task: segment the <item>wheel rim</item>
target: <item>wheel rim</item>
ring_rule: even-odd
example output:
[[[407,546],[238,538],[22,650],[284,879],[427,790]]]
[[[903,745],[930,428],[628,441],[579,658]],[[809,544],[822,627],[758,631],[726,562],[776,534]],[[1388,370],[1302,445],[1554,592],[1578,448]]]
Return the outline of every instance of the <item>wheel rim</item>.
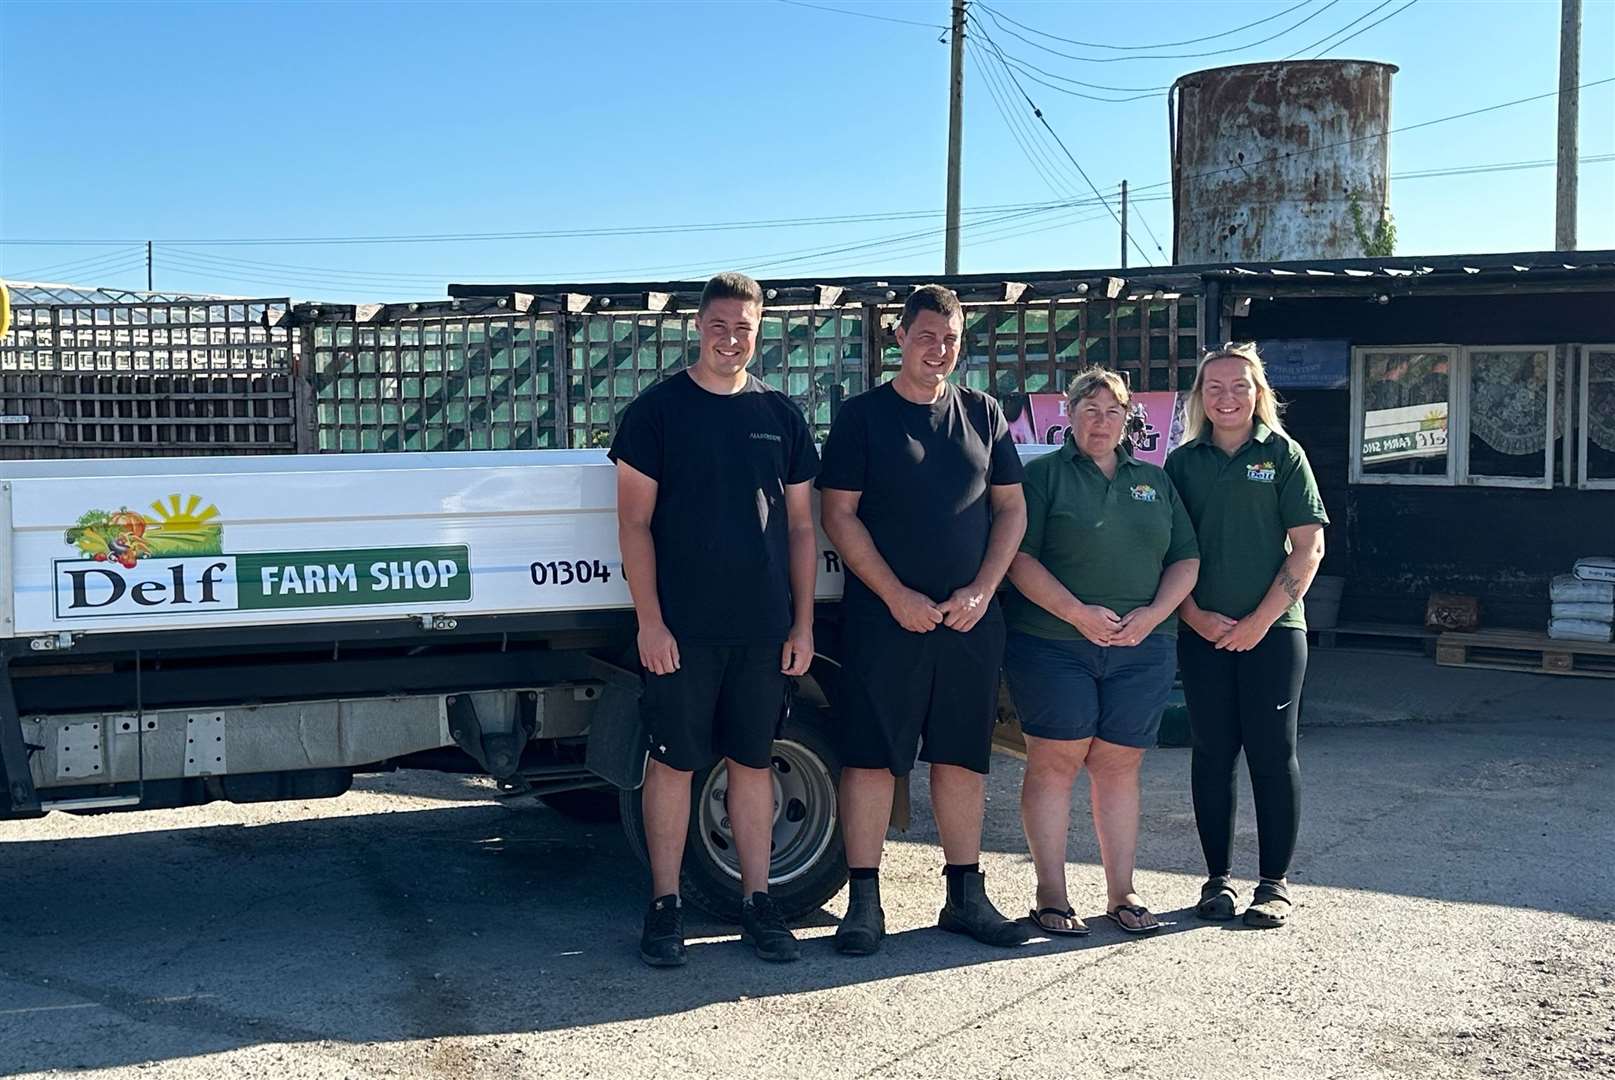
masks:
[[[774,742],[770,769],[774,801],[769,885],[783,886],[807,873],[825,853],[833,840],[836,824],[836,796],[834,780],[822,759],[802,744],[788,739]],[[727,813],[728,766],[722,762],[711,771],[699,797],[700,834],[710,860],[732,879],[740,881],[740,860]]]

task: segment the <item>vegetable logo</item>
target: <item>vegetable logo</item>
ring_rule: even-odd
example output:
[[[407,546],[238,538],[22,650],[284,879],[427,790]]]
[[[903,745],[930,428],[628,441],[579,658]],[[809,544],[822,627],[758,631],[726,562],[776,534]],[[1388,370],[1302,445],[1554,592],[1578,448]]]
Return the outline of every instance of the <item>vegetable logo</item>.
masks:
[[[149,515],[122,507],[115,511],[89,510],[65,534],[65,542],[96,562],[113,562],[132,570],[142,558],[203,556],[222,554],[222,525],[214,520],[220,512],[211,503],[201,510],[201,496],[172,494],[167,500],[151,503]]]

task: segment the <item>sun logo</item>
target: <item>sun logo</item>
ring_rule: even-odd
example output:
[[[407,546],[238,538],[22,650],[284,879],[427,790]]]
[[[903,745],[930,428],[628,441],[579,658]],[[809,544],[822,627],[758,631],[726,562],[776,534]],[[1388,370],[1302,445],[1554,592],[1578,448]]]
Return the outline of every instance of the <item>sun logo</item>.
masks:
[[[158,500],[149,506],[157,521],[148,528],[147,538],[152,554],[173,557],[210,555],[222,553],[222,525],[217,522],[219,511],[213,503],[203,507],[201,496],[170,494],[166,501]]]
[[[162,530],[176,532],[193,531],[202,528],[219,514],[217,507],[211,504],[197,512],[202,500],[200,496],[192,495],[185,499],[182,507],[182,497],[177,494],[170,494],[166,507],[162,501],[153,502],[150,507]]]

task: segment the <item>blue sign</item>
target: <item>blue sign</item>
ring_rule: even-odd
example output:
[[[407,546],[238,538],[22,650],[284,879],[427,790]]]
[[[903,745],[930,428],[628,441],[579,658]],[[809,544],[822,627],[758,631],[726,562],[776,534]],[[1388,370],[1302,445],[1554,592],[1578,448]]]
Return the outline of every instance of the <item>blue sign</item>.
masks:
[[[1270,383],[1277,388],[1316,388],[1339,389],[1349,386],[1350,343],[1343,339],[1286,339],[1258,341],[1258,346]]]

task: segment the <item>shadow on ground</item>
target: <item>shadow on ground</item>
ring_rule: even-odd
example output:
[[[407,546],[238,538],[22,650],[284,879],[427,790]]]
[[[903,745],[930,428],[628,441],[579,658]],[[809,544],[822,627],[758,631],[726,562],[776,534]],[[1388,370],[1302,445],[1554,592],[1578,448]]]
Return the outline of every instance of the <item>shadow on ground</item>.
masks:
[[[883,954],[862,960],[838,957],[820,929],[796,966],[764,966],[731,936],[734,929],[691,915],[692,965],[683,971],[648,971],[634,957],[645,877],[615,825],[579,825],[545,810],[518,812],[482,801],[485,789],[430,779],[438,808],[341,816],[338,802],[325,817],[57,839],[29,839],[26,822],[3,826],[0,865],[6,889],[0,917],[0,1072],[109,1066],[192,1056],[261,1043],[330,1040],[359,1043],[570,1028],[684,1012],[713,1002],[790,995],[1074,949],[1150,948],[1098,920],[1089,939],[1042,941],[1015,952],[991,950],[930,928],[897,926]],[[1307,823],[1294,877],[1302,890],[1325,886],[1465,903],[1521,905],[1598,920],[1615,920],[1614,730],[1606,725],[1463,724],[1314,730],[1303,736]],[[1187,751],[1160,751],[1146,759],[1145,837],[1140,860],[1147,885],[1191,893],[1200,868],[1187,796]],[[1018,760],[999,756],[990,787],[986,848],[1019,856]],[[1073,898],[1085,916],[1102,910],[1089,819],[1080,802],[1073,818]],[[1152,897],[1171,934],[1225,932],[1178,910],[1192,895]],[[1013,891],[1031,880],[1002,856],[995,874],[1004,908],[1024,912]],[[929,845],[935,837],[922,776],[908,845]],[[134,1038],[85,1038],[105,1009],[136,1026]],[[1241,830],[1240,858],[1254,861],[1253,835]],[[366,784],[408,790],[408,776]]]

